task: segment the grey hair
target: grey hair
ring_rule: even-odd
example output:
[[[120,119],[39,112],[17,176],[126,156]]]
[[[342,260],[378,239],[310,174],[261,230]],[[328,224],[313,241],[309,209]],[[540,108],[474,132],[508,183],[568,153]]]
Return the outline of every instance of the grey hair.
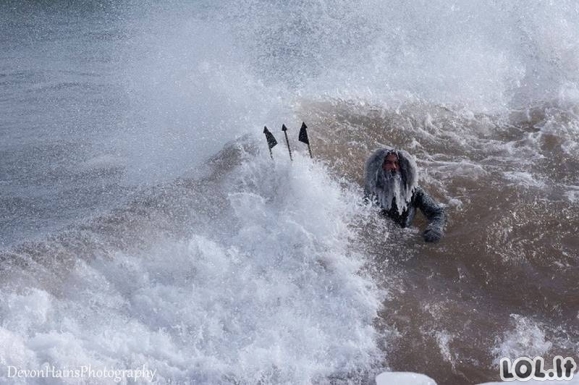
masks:
[[[401,179],[402,179],[400,195],[400,199],[396,201],[399,212],[404,211],[411,199],[418,182],[417,167],[415,160],[407,151],[387,147],[376,150],[366,161],[365,170],[365,195],[376,197],[381,204],[387,206],[386,209],[390,209],[390,203],[385,203],[391,200],[392,192],[385,190],[382,181],[384,177],[384,171],[382,167],[385,159],[390,154],[395,154],[398,158]]]

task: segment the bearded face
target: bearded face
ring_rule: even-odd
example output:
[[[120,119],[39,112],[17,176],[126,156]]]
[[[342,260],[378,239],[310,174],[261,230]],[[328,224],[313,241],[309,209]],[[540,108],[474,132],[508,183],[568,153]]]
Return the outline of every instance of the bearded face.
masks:
[[[380,204],[384,209],[389,210],[395,205],[400,215],[407,208],[406,199],[406,195],[404,186],[400,172],[396,170],[387,170],[382,169],[377,171],[376,189],[375,194]]]
[[[366,162],[365,169],[365,194],[375,198],[383,209],[390,210],[394,205],[401,215],[407,208],[412,198],[413,193],[417,185],[417,168],[414,160],[405,150],[396,150],[392,148],[381,148],[373,153]]]

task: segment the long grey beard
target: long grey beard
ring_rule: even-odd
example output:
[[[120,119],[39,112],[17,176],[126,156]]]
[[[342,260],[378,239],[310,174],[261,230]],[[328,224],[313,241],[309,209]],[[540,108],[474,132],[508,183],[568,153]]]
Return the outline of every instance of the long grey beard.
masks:
[[[400,216],[406,210],[411,197],[411,193],[407,192],[402,180],[400,172],[395,172],[395,173],[379,170],[378,172],[375,193],[379,203],[384,209],[389,210],[395,205]]]

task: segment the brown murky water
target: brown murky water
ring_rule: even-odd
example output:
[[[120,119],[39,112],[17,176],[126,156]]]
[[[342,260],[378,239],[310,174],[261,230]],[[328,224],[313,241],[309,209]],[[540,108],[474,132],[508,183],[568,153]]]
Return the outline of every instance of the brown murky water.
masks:
[[[310,124],[315,153],[328,161],[334,172],[360,183],[365,158],[380,145],[390,145],[410,151],[417,159],[421,174],[421,185],[446,207],[449,219],[444,240],[436,245],[424,244],[416,230],[401,230],[387,223],[376,223],[364,229],[368,254],[372,255],[374,274],[391,293],[377,322],[385,336],[386,364],[393,370],[425,373],[441,384],[470,384],[499,379],[498,358],[542,355],[548,363],[555,355],[576,356],[579,350],[579,236],[579,208],[577,204],[579,177],[579,125],[573,112],[545,108],[513,113],[508,117],[478,116],[438,106],[406,105],[395,107],[374,107],[334,101],[310,104],[302,109],[303,119]],[[414,225],[423,229],[425,222],[421,217]]]

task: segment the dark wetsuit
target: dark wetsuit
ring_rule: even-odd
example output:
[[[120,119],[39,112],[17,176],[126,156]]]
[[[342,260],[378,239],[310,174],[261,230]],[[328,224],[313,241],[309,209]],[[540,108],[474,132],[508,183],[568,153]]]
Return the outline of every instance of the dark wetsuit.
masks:
[[[436,242],[442,238],[446,217],[443,208],[439,205],[421,188],[417,186],[417,166],[412,156],[403,150],[396,150],[389,147],[385,147],[375,151],[368,159],[365,165],[365,182],[364,187],[365,201],[374,203],[383,208],[382,212],[386,216],[390,218],[403,228],[410,226],[416,214],[416,208],[420,209],[430,222],[423,234],[425,242]],[[399,214],[395,202],[389,202],[390,196],[385,190],[386,186],[385,177],[385,162],[389,154],[395,154],[398,161],[397,169],[400,173],[401,182],[399,186],[405,199],[410,195],[405,193],[412,191],[412,195],[403,213]],[[386,202],[392,207],[388,210],[384,209]]]

